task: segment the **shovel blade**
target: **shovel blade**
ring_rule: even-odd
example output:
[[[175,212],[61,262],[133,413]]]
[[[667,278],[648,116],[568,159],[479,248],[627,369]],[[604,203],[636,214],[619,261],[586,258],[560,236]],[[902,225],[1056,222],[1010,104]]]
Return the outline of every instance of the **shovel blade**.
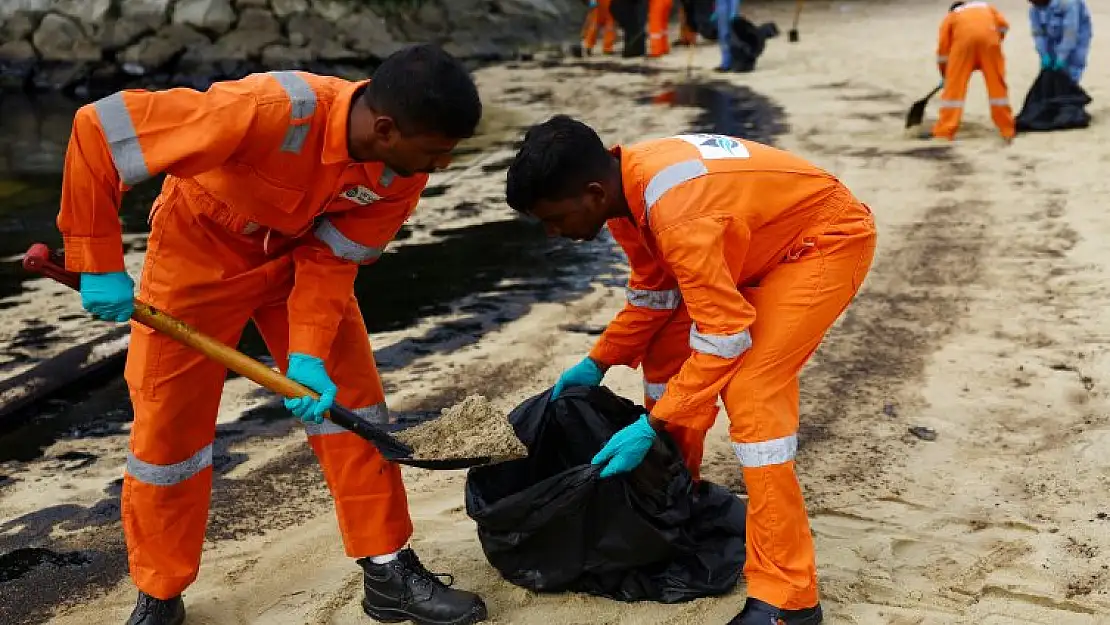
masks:
[[[796,29],[791,29],[788,33],[788,39],[790,43],[795,43],[799,41],[799,31]]]
[[[414,467],[432,470],[458,470],[487,465],[492,463],[491,457],[473,457],[471,458],[439,459],[423,459],[403,458],[395,460],[396,463]]]
[[[923,99],[913,104],[908,113],[906,119],[906,128],[922,125],[928,100]]]

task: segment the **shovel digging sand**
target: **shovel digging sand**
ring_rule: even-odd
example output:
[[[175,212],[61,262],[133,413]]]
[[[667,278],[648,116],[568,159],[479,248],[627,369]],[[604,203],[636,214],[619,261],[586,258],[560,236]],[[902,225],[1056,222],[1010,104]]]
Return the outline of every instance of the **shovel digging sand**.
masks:
[[[441,418],[419,427],[423,428],[409,436],[420,447],[410,447],[365,418],[338,404],[333,404],[326,418],[372,443],[387,460],[409,466],[441,470],[460,469],[489,464],[496,459],[509,459],[524,446],[516,440],[505,417],[478,401],[469,399],[458,406],[447,410]],[[200,332],[184,323],[136,298],[132,319],[166,335],[218,362],[227,368],[285,397],[318,396],[318,394],[260,362]],[[75,290],[79,288],[79,274],[65,270],[61,256],[53,253],[46,245],[40,243],[32,246],[23,259],[24,268],[55,280]],[[457,446],[449,448],[429,438],[424,432],[433,432],[438,441],[453,440]],[[438,457],[434,454],[443,449],[447,456]]]

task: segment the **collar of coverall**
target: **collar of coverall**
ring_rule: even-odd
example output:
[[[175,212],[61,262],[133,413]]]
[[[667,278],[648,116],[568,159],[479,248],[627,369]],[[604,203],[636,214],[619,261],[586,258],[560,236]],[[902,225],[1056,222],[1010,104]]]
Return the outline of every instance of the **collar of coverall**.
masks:
[[[622,184],[622,190],[637,227],[644,228],[648,227],[645,217],[645,208],[643,191],[638,184],[639,178],[634,170],[634,165],[622,155],[622,146],[618,144],[609,149],[610,154],[617,158],[620,164]]]
[[[370,83],[370,78],[362,81],[353,82],[341,90],[337,95],[327,121],[322,151],[322,163],[329,165],[347,162],[353,162],[348,149],[348,119],[353,100],[360,94],[362,89]]]

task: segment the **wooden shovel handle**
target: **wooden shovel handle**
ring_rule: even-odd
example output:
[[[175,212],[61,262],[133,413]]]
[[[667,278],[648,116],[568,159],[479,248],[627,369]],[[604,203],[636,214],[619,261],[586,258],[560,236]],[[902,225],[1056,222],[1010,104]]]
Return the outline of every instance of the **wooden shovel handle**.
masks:
[[[319,394],[235,349],[206,335],[185,323],[136,298],[134,304],[133,319],[172,338],[268,389],[289,398],[308,395],[318,399]],[[387,459],[394,460],[412,455],[412,449],[352,411],[334,403],[327,418],[375,444]],[[39,243],[32,246],[24,257],[23,267],[47,276],[74,289],[79,289],[80,275],[66,270],[53,259],[50,249],[44,244]]]

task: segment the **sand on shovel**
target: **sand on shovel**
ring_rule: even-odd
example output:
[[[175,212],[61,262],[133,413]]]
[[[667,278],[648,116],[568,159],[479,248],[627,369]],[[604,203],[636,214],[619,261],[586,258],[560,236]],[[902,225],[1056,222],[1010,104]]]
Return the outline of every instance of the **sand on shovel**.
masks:
[[[527,449],[517,437],[504,412],[497,410],[489,400],[480,395],[470,395],[455,405],[443,410],[438,418],[397,433],[396,437],[414,449],[413,458],[423,460],[489,457],[494,461],[505,461],[527,457]]]

